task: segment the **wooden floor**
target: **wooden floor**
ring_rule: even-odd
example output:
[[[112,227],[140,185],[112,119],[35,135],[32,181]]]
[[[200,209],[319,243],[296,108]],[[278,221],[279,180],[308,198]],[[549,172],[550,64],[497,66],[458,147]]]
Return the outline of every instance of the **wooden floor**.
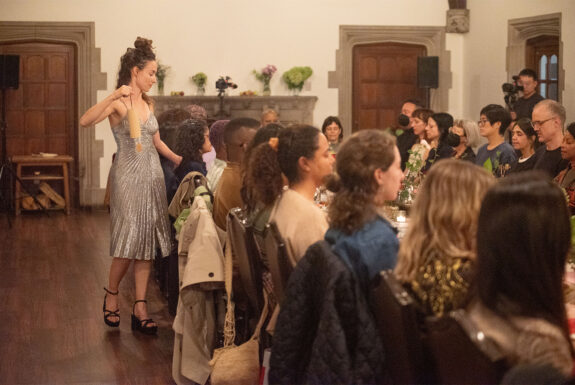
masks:
[[[149,287],[148,300],[149,313],[159,325],[158,336],[147,336],[132,332],[130,328],[131,305],[134,299],[131,268],[120,286],[121,324],[119,328],[109,328],[103,323],[102,305],[108,270],[111,260],[109,256],[109,214],[104,211],[76,211],[69,216],[59,212],[51,212],[49,217],[38,213],[28,213],[16,218],[12,217],[12,229],[9,229],[6,214],[0,215],[0,384],[172,384],[171,365],[173,343],[172,318],[168,312],[166,303],[152,277]]]

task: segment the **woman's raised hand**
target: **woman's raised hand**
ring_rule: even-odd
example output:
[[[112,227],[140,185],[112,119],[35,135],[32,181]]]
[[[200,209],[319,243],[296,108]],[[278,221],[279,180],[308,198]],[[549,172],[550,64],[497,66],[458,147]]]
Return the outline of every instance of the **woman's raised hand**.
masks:
[[[132,93],[132,89],[131,87],[126,85],[122,85],[122,86],[115,90],[113,94],[114,96],[114,100],[117,100],[123,97],[127,97],[128,96]]]

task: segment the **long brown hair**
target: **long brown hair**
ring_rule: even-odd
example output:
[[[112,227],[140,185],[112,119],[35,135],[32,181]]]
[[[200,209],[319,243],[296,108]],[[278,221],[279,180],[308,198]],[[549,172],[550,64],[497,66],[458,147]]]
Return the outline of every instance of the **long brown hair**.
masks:
[[[394,149],[396,145],[396,141],[394,137],[381,131],[371,129],[361,131],[353,135],[344,141],[337,155],[336,162],[336,172],[330,176],[327,182],[327,188],[336,193],[328,209],[330,226],[345,233],[350,234],[358,230],[366,223],[376,217],[376,210],[373,201],[379,187],[374,177],[375,170],[379,169],[386,170],[392,165],[395,156]]]
[[[486,170],[469,162],[462,162],[455,159],[447,159],[438,161],[426,176],[418,193],[410,215],[410,225],[400,245],[395,273],[401,281],[410,281],[414,279],[418,269],[430,258],[441,258],[448,264],[452,258],[469,258],[475,260],[476,254],[476,243],[477,223],[481,202],[489,187],[494,183],[494,179]]]
[[[120,68],[118,74],[116,89],[124,85],[129,85],[131,78],[131,71],[134,66],[141,70],[145,67],[148,62],[156,60],[156,56],[153,51],[152,40],[146,39],[138,36],[134,44],[134,48],[128,48],[125,54],[121,57],[120,64]],[[153,102],[149,96],[142,92],[142,99],[150,106]]]

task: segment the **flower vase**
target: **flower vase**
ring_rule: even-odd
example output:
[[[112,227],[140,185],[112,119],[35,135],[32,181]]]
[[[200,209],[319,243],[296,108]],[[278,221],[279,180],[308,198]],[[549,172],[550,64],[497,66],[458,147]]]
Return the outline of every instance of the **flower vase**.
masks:
[[[164,94],[164,86],[163,82],[158,82],[157,85],[158,95],[159,95],[163,96]]]
[[[204,96],[205,94],[205,87],[203,86],[199,86],[197,87],[197,91],[196,95],[199,96]]]
[[[269,81],[263,83],[263,90],[262,95],[265,96],[270,96],[271,94],[271,90],[270,86]]]

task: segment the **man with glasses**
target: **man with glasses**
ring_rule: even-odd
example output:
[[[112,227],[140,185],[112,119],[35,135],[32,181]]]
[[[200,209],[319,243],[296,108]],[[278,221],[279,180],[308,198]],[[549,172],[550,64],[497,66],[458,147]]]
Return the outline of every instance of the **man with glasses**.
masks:
[[[534,106],[539,102],[544,99],[537,91],[538,79],[537,74],[534,70],[526,68],[519,73],[519,79],[523,88],[523,96],[517,100],[514,106],[514,112],[512,112],[513,120],[517,120],[523,118],[531,118]]]
[[[544,144],[537,151],[537,159],[534,168],[545,171],[549,174],[550,178],[554,178],[559,172],[566,168],[568,161],[561,158],[561,144],[563,140],[563,129],[566,118],[566,112],[564,107],[556,101],[549,99],[544,99],[535,105],[532,116],[532,125],[538,136],[538,141]]]
[[[237,118],[229,121],[224,128],[224,143],[226,148],[227,158],[227,163],[225,168],[222,173],[214,199],[213,215],[216,225],[225,231],[226,227],[226,220],[229,210],[236,207],[243,207],[243,202],[240,191],[242,183],[241,166],[247,146],[253,138],[256,132],[260,127],[260,121],[250,118]]]

